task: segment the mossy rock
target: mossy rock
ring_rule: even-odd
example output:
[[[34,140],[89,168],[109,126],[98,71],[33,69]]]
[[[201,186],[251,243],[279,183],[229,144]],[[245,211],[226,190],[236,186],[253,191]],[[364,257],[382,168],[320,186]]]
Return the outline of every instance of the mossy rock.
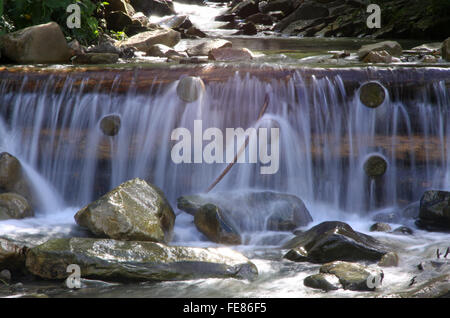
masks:
[[[384,101],[386,97],[385,91],[383,86],[376,82],[370,82],[363,84],[360,88],[359,92],[359,96],[361,103],[370,108],[375,108],[381,105]]]
[[[377,155],[371,155],[365,162],[363,168],[368,177],[373,178],[375,178],[380,177],[384,175],[387,169],[387,163],[385,159],[381,156]]]

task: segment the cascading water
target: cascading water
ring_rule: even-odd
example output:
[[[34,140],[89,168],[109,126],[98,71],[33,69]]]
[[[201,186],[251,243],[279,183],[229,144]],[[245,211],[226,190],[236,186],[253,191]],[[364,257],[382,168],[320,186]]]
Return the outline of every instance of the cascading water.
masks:
[[[44,198],[40,213],[58,214],[63,205],[58,202],[57,195],[63,198],[66,206],[81,207],[124,181],[136,177],[144,178],[162,188],[173,204],[180,195],[203,192],[228,164],[173,164],[170,155],[172,146],[171,133],[174,128],[187,127],[192,133],[194,120],[202,120],[203,130],[210,127],[225,128],[249,127],[254,125],[266,93],[270,98],[269,106],[259,125],[280,127],[280,156],[279,171],[272,175],[260,175],[261,164],[236,164],[212,192],[251,189],[267,189],[294,194],[305,200],[315,220],[322,220],[334,217],[345,219],[348,212],[361,217],[367,214],[367,210],[399,206],[419,199],[424,190],[431,187],[448,188],[449,143],[448,110],[450,96],[444,80],[427,84],[415,91],[413,98],[402,99],[402,92],[393,90],[382,105],[375,109],[366,108],[359,100],[358,90],[349,91],[340,75],[310,79],[301,72],[295,72],[288,82],[265,82],[249,75],[236,74],[225,82],[208,82],[203,98],[194,103],[184,103],[176,94],[177,80],[169,85],[154,84],[147,93],[137,92],[132,82],[126,93],[118,92],[121,76],[116,76],[109,93],[94,88],[86,92],[83,87],[89,82],[88,76],[80,84],[68,75],[60,91],[55,92],[55,82],[50,75],[43,88],[35,91],[10,91],[7,80],[0,86],[1,132],[13,137],[3,138],[9,143],[2,146],[2,150],[11,152],[20,158]],[[387,159],[388,167],[385,177],[371,182],[361,166],[371,153],[379,153]],[[121,127],[117,137],[104,136],[99,127],[100,120],[108,114],[118,114],[121,118]],[[328,211],[323,213],[310,207],[324,204]],[[42,189],[54,189],[55,197]],[[249,221],[257,220],[257,210]],[[21,87],[28,86],[26,76]]]

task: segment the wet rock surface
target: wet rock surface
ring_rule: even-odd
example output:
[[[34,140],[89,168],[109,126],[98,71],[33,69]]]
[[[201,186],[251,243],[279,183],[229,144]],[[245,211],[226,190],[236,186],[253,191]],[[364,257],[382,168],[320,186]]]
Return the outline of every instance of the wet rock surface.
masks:
[[[378,241],[370,236],[355,231],[346,223],[334,221],[329,221],[317,225],[305,232],[298,235],[283,246],[286,249],[291,249],[285,254],[284,258],[292,261],[301,262],[325,263],[336,261],[366,261],[375,262],[381,259],[382,256],[388,252]]]
[[[69,239],[52,239],[41,245],[33,248],[27,253],[26,265],[29,271],[35,275],[45,279],[62,280],[68,278],[67,266],[71,264],[79,264],[82,277],[87,278],[101,279],[107,281],[166,281],[208,278],[225,278],[254,279],[257,275],[257,267],[241,254],[224,248],[202,248],[171,246],[150,242],[127,242],[104,239],[73,238]]]
[[[432,231],[443,231],[450,232],[450,192],[434,190],[430,190],[425,192],[422,197],[420,203],[420,208],[419,217],[417,221],[416,220],[416,225],[420,228]]]

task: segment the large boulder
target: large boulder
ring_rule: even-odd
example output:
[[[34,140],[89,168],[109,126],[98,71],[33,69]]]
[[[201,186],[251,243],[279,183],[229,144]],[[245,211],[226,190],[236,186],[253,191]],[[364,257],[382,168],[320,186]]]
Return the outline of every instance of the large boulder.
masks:
[[[151,242],[131,242],[106,239],[74,238],[51,239],[43,244],[29,250],[26,261],[27,269],[32,273],[44,279],[62,280],[68,278],[67,266],[71,264],[79,264],[81,271],[81,277],[97,279],[108,281],[169,281],[208,278],[227,278],[252,279],[257,276],[257,267],[241,254],[226,248],[203,248],[172,246]]]
[[[152,15],[157,16],[162,16],[171,15],[175,14],[174,6],[172,1],[166,0],[130,0],[130,3],[136,11],[142,12],[148,16]]]
[[[447,38],[442,44],[441,51],[443,60],[450,61],[450,38]]]
[[[175,219],[175,215],[170,205],[161,190],[155,186],[150,184],[143,180],[137,178],[128,181],[120,185],[106,194],[96,201],[77,212],[75,219],[79,225],[87,228],[97,236],[123,240],[133,240],[163,242],[169,242],[172,235]]]
[[[206,204],[199,209],[195,215],[194,219],[194,223],[198,230],[202,233],[209,239],[214,242],[219,243],[234,245],[241,244],[242,240],[238,231],[231,221],[226,219],[226,217],[218,207],[212,204]]]
[[[424,193],[420,201],[420,205],[419,216],[418,220],[416,221],[416,225],[420,228],[431,231],[441,231],[450,232],[450,192],[444,191],[433,190],[429,190]]]
[[[384,42],[380,42],[373,44],[363,45],[358,51],[358,56],[360,60],[364,60],[365,57],[371,52],[377,52],[386,51],[389,55],[394,56],[399,56],[403,53],[401,45],[398,42],[394,41],[382,41]]]
[[[250,16],[259,12],[258,3],[252,0],[245,0],[237,4],[233,9],[232,7],[231,13],[236,15],[242,18],[246,18]]]
[[[140,51],[146,52],[147,53],[152,46],[156,44],[163,44],[167,46],[172,47],[176,45],[180,41],[181,37],[179,32],[173,30],[168,28],[155,28],[155,29],[137,34],[125,40],[119,41],[116,45],[121,48],[133,47]]]
[[[312,221],[311,215],[302,200],[294,195],[269,191],[244,191],[239,193],[229,192],[220,192],[208,195],[193,195],[180,197],[177,201],[177,208],[195,216],[199,209],[206,204],[210,203],[218,207],[225,216],[235,224],[239,231],[263,231],[267,230],[280,231],[291,230],[301,226],[305,226]]]
[[[2,42],[2,54],[11,60],[15,62],[24,64],[29,63],[40,63],[44,64],[53,63],[67,63],[72,55],[63,33],[58,24],[54,22],[32,26],[12,33],[6,34],[0,38],[0,42]]]
[[[387,253],[378,241],[370,236],[355,231],[346,223],[335,221],[328,221],[317,225],[305,232],[301,233],[284,245],[283,248],[290,249],[284,257],[290,260],[298,262],[326,263],[336,261],[366,261],[375,262],[381,259],[382,256]]]
[[[34,216],[34,212],[32,208],[26,199],[22,196],[18,194],[12,193],[2,193],[0,196],[0,220],[11,219],[21,219]]]
[[[26,255],[28,248],[23,246],[19,246],[6,239],[0,238],[0,271],[6,269],[13,273],[24,273],[25,269],[25,265]]]

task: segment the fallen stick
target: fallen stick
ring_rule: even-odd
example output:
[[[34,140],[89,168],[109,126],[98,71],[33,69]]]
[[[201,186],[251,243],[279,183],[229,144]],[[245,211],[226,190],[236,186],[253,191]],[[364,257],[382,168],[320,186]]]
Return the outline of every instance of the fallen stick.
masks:
[[[244,150],[245,150],[249,142],[249,136],[247,136],[244,143],[241,147],[239,151],[235,156],[233,160],[224,170],[214,182],[207,188],[206,193],[210,192],[223,178],[230,170]],[[257,122],[261,119],[265,112],[268,106],[269,102],[269,95],[267,94],[266,93],[264,103],[256,121]]]

